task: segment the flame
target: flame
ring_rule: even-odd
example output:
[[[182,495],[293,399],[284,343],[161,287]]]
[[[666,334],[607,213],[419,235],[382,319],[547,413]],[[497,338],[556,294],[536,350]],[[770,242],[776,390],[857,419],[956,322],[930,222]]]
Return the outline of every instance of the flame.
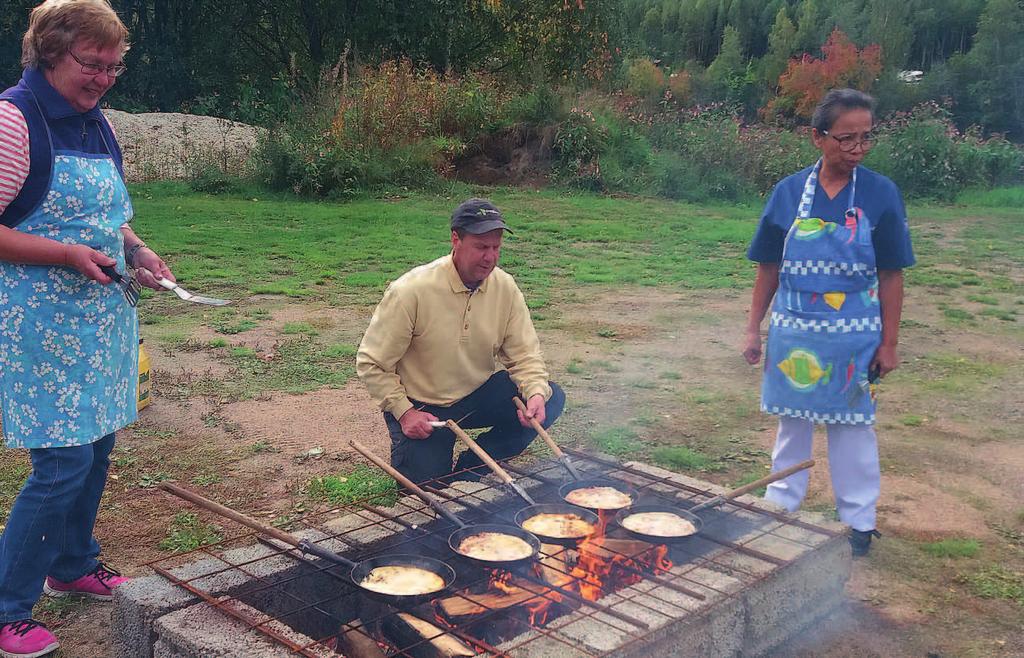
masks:
[[[658,574],[668,572],[673,566],[667,545],[653,545],[636,555],[627,555],[608,547],[608,541],[600,535],[583,542],[579,547],[579,558],[571,574],[579,582],[579,593],[585,600],[598,601],[606,594],[629,586],[643,580],[643,574],[647,572]]]

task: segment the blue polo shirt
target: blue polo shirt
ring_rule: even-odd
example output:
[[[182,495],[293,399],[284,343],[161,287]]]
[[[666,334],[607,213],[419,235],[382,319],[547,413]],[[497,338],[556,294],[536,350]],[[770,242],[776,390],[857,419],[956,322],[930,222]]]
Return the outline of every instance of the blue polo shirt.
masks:
[[[904,203],[897,187],[890,179],[861,165],[857,170],[857,186],[853,205],[861,208],[871,225],[877,269],[896,270],[912,266],[915,262]],[[764,209],[756,232],[747,253],[748,259],[761,263],[781,263],[785,238],[796,217],[805,183],[813,167],[809,167],[784,179],[775,186]],[[831,200],[819,183],[809,216],[837,223],[843,222],[850,203],[850,182]]]

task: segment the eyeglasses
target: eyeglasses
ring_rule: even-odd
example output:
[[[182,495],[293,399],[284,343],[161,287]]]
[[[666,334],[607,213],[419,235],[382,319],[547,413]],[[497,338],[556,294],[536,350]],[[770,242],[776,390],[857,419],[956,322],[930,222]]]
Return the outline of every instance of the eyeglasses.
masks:
[[[106,66],[99,64],[82,61],[69,48],[68,53],[81,67],[82,74],[94,76],[104,73],[109,77],[117,78],[125,72],[127,67],[122,63]]]
[[[870,131],[865,133],[858,140],[856,135],[852,134],[837,136],[831,134],[826,130],[822,130],[820,134],[831,137],[837,141],[840,150],[844,152],[852,152],[859,144],[864,152],[870,150],[875,144],[877,138],[875,133]]]

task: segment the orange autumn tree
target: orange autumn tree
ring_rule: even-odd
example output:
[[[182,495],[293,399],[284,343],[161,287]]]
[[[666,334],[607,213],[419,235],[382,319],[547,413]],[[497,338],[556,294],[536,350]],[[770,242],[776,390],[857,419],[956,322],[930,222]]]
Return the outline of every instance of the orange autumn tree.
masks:
[[[791,59],[785,72],[779,77],[779,93],[763,110],[766,119],[796,117],[805,120],[810,119],[816,106],[827,91],[834,88],[847,87],[868,91],[882,70],[881,48],[876,44],[869,45],[860,50],[843,32],[836,28],[822,47],[823,59],[817,59],[806,53],[800,58]]]

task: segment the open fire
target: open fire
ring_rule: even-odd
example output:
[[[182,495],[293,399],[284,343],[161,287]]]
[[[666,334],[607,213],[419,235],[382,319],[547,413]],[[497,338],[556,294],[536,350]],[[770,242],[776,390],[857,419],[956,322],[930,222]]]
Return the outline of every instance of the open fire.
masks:
[[[597,602],[606,596],[643,580],[645,576],[666,574],[673,566],[667,545],[653,545],[642,541],[614,537],[607,534],[609,516],[603,516],[597,533],[576,545],[567,546],[543,544],[539,560],[516,572],[493,568],[485,583],[434,602],[433,606],[436,622],[446,628],[464,628],[468,634],[497,643],[521,633],[525,623],[534,628],[543,628],[551,621],[580,607],[584,601]]]

